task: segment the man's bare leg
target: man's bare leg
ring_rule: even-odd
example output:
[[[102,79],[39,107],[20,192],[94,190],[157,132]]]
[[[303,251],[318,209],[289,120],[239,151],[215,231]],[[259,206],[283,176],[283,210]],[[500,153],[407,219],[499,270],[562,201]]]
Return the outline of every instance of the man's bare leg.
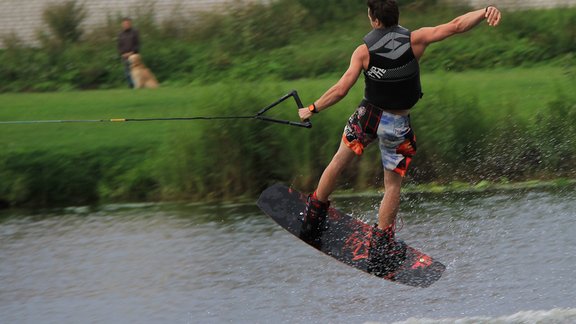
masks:
[[[399,208],[400,198],[400,189],[403,177],[393,171],[384,170],[384,175],[385,193],[379,209],[379,214],[378,227],[373,229],[372,235],[370,241],[370,253],[369,260],[372,267],[371,271],[385,275],[397,269],[405,259],[406,255],[406,245],[400,241],[395,241],[394,225]]]
[[[403,177],[394,171],[384,170],[384,182],[385,192],[379,209],[378,220],[378,226],[380,229],[384,229],[395,223],[397,213],[398,213],[400,201],[400,194]]]
[[[320,179],[316,192],[317,199],[324,202],[328,201],[330,194],[335,190],[337,183],[339,177],[345,168],[346,168],[356,155],[342,140],[338,150],[329,164],[324,171]]]

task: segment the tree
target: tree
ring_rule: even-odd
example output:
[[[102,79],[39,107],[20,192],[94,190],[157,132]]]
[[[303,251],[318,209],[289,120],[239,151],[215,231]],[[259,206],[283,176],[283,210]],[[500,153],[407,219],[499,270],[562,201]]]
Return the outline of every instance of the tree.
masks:
[[[43,20],[49,29],[52,37],[62,43],[75,43],[79,41],[83,33],[81,25],[87,16],[87,12],[83,4],[79,4],[76,0],[69,0],[60,4],[52,4],[46,7],[43,12]]]

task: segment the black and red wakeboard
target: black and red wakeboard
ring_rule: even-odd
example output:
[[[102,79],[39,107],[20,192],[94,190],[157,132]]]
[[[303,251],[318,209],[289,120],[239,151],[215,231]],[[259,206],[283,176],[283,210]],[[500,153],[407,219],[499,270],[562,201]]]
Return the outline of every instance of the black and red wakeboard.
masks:
[[[374,271],[377,267],[369,257],[370,241],[373,227],[334,208],[329,208],[328,216],[321,232],[316,235],[313,241],[302,235],[302,217],[305,207],[307,196],[282,184],[276,184],[263,191],[257,202],[258,207],[286,230],[322,252],[346,264],[376,276],[392,281],[415,287],[428,287],[440,278],[446,267],[441,263],[429,256],[407,245],[405,256],[402,261],[387,272]]]

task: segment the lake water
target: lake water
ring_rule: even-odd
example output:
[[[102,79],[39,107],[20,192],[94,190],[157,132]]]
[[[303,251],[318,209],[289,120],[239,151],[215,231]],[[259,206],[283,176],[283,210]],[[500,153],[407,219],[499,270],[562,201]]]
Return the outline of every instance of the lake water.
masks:
[[[475,194],[411,195],[404,198],[401,214],[405,224],[397,236],[448,265],[444,277],[427,289],[407,287],[371,276],[342,264],[309,247],[277,226],[252,204],[219,206],[175,204],[113,205],[97,208],[72,208],[42,212],[3,211],[0,215],[0,323],[363,323],[367,322],[446,323],[565,323],[576,323],[576,195],[573,188],[553,191],[527,191]],[[374,222],[378,197],[334,198],[334,205],[369,222]]]

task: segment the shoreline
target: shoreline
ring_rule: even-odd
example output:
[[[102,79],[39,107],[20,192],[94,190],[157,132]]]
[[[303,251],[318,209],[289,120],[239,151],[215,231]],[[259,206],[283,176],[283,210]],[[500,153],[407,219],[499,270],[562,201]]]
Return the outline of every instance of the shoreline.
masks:
[[[544,190],[554,190],[576,188],[576,179],[559,178],[551,180],[530,180],[515,182],[491,182],[484,180],[474,184],[459,182],[454,182],[446,184],[431,183],[425,184],[407,184],[402,190],[402,196],[425,195],[429,196],[451,194],[477,194],[521,191]],[[230,200],[207,200],[203,201],[187,200],[157,200],[135,201],[111,201],[90,205],[68,206],[46,206],[37,208],[29,206],[10,206],[6,204],[0,204],[0,213],[20,212],[35,213],[62,211],[79,214],[106,209],[135,209],[161,205],[181,205],[192,206],[215,205],[223,207],[253,206],[257,197],[238,197]],[[350,190],[336,190],[331,197],[338,199],[357,198],[370,198],[381,197],[384,192],[380,189],[357,191]]]
[[[540,189],[545,190],[559,189],[576,187],[576,179],[562,178],[548,180],[538,180],[538,179],[513,182],[492,182],[485,180],[480,181],[475,184],[466,183],[457,181],[446,184],[440,184],[435,182],[423,184],[407,184],[402,189],[402,195],[438,195],[450,193],[457,194],[468,194],[477,193],[500,192],[536,190]],[[350,198],[373,197],[381,196],[384,191],[379,189],[377,190],[367,190],[355,193],[350,190],[336,191],[332,196],[338,198]]]

